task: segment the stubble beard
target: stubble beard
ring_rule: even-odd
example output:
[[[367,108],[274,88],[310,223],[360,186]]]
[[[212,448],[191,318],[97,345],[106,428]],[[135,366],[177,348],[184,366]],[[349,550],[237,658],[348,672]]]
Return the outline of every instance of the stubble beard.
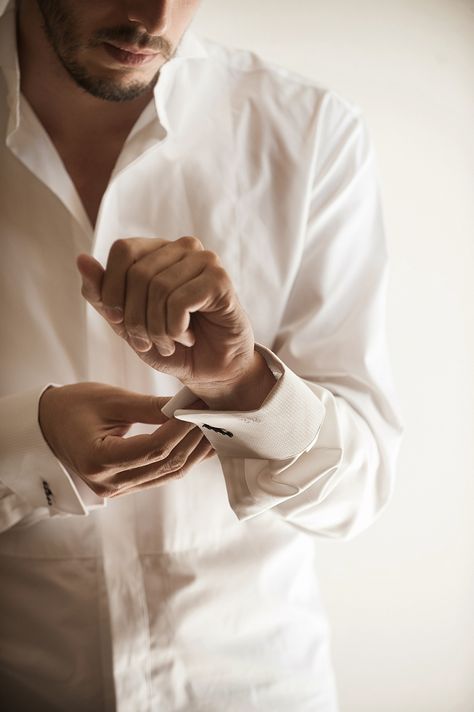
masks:
[[[76,60],[77,53],[84,46],[79,42],[76,22],[66,10],[61,0],[36,0],[43,19],[43,28],[46,36],[60,63],[77,85],[88,93],[97,98],[113,102],[125,102],[130,101],[153,89],[159,79],[159,69],[149,82],[131,81],[125,85],[111,79],[95,76],[88,72],[86,68]],[[96,32],[94,38],[87,43],[87,47],[93,48],[99,46],[105,41],[115,40],[143,47],[149,47],[153,42],[153,47],[161,51],[166,60],[172,56],[172,49],[167,39],[157,38],[149,39],[136,29],[128,26],[122,26]]]

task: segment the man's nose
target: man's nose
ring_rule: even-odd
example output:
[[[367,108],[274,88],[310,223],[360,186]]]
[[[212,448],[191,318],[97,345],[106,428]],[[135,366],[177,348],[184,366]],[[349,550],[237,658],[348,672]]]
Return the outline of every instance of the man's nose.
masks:
[[[172,7],[174,0],[130,0],[128,3],[128,19],[133,22],[140,24],[151,35],[163,35],[167,30],[169,26],[171,18]]]

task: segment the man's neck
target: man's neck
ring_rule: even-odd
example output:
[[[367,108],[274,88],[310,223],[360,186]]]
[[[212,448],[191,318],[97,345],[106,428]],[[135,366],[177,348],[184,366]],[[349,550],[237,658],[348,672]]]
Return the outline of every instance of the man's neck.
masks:
[[[64,68],[46,38],[42,26],[40,13],[36,2],[24,0],[20,4],[17,33],[22,92],[52,141],[77,191],[92,226],[95,225],[102,198],[123,145],[133,126],[152,96],[152,90],[134,100],[117,103],[96,98],[79,87]]]

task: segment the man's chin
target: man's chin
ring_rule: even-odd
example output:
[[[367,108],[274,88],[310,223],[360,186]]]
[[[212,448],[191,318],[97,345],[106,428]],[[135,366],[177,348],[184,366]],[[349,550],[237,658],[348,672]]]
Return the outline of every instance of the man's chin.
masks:
[[[137,80],[122,81],[122,82],[108,78],[103,78],[89,75],[82,72],[75,72],[70,71],[71,76],[78,86],[88,93],[96,98],[117,103],[131,101],[153,90],[158,80],[158,71],[151,81],[146,82]]]
[[[114,102],[118,103],[123,102],[128,102],[138,98],[144,95],[152,90],[156,82],[152,84],[135,83],[131,83],[126,86],[118,85],[114,83],[104,82],[103,83],[84,86],[82,88],[96,98],[106,101]]]

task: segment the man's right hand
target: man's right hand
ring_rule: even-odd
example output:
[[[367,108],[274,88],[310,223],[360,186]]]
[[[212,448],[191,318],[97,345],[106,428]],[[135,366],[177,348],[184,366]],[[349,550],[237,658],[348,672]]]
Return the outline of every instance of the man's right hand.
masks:
[[[196,426],[173,419],[168,420],[160,410],[169,399],[139,394],[108,385],[96,383],[80,383],[59,387],[51,387],[42,394],[39,406],[39,423],[45,439],[55,455],[67,469],[77,474],[98,496],[110,498],[133,492],[180,478],[194,465],[213,453],[212,447]],[[153,433],[124,437],[134,422],[160,425]]]

